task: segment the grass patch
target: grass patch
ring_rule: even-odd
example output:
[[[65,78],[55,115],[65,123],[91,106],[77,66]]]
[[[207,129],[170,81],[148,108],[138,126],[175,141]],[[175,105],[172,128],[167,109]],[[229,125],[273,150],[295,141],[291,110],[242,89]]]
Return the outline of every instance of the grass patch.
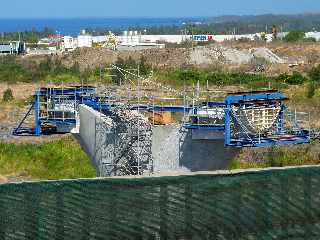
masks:
[[[247,150],[246,154],[242,154],[239,158],[232,161],[229,167],[230,170],[241,169],[261,168],[280,167],[298,166],[307,165],[316,165],[320,164],[320,144],[318,141],[312,142],[314,143],[303,145],[281,146],[275,146],[268,149],[253,149]]]
[[[68,179],[85,178],[91,178],[96,176],[95,170],[86,154],[82,150],[78,143],[71,137],[67,137],[60,140],[55,141],[38,145],[28,144],[22,145],[0,142],[0,174],[5,176],[12,175],[24,175],[35,179],[46,180]]]
[[[299,73],[295,73],[291,75],[283,74],[276,76],[271,77],[263,74],[256,74],[240,72],[229,72],[218,70],[214,68],[199,69],[195,68],[180,69],[168,68],[166,69],[159,69],[155,71],[155,78],[162,83],[177,87],[178,86],[182,86],[185,84],[189,86],[194,85],[198,82],[202,85],[206,85],[207,81],[210,85],[229,86],[243,86],[249,89],[255,90],[264,89],[268,88],[269,86],[274,89],[283,89],[288,87],[291,85],[300,85],[304,84],[308,79]]]

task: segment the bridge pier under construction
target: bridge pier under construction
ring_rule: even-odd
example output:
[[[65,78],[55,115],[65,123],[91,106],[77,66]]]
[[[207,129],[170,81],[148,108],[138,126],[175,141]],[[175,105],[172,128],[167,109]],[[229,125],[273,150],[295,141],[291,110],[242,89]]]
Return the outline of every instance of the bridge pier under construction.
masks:
[[[202,102],[197,98],[193,98],[191,102],[184,95],[183,104],[177,105],[172,104],[155,103],[152,97],[144,96],[144,103],[139,91],[136,97],[119,98],[111,93],[98,93],[97,88],[88,86],[80,86],[67,88],[41,88],[34,94],[34,103],[17,128],[13,130],[13,135],[36,135],[58,133],[79,132],[78,138],[83,148],[91,158],[99,176],[121,176],[161,174],[166,175],[173,172],[182,173],[193,171],[210,171],[226,169],[237,154],[241,148],[262,148],[277,145],[309,144],[315,135],[310,126],[310,114],[294,112],[289,109],[287,103],[289,99],[281,92],[274,90],[243,92],[230,93],[225,96],[224,101],[210,101]],[[27,117],[31,116],[34,111],[35,128],[24,127]],[[172,122],[164,116],[173,114],[175,118]]]
[[[91,158],[93,163],[97,170],[97,174],[102,177],[124,175],[147,175],[151,174],[160,175],[166,175],[184,173],[198,171],[210,171],[226,169],[231,161],[237,154],[240,150],[238,148],[224,147],[224,141],[223,134],[219,134],[211,135],[206,132],[196,131],[189,129],[184,129],[181,124],[175,124],[163,126],[153,126],[145,119],[141,118],[139,122],[140,136],[132,134],[133,124],[130,129],[124,130],[125,129],[114,128],[117,123],[109,116],[95,110],[85,105],[80,105],[79,111],[80,115],[80,129],[78,138],[83,148]],[[147,133],[143,125],[147,125]]]

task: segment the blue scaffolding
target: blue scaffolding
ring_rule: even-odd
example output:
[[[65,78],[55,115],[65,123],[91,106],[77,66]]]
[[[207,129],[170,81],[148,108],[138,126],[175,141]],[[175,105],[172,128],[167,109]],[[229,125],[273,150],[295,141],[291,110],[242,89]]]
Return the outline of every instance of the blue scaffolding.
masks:
[[[67,133],[71,131],[71,129],[75,127],[78,113],[79,104],[84,104],[98,111],[106,112],[113,108],[119,107],[122,103],[121,102],[110,97],[97,94],[96,88],[91,86],[73,86],[75,87],[59,88],[42,88],[36,91],[33,97],[34,99],[33,104],[19,124],[13,131],[13,135],[32,135],[39,136],[44,134],[57,133]],[[138,110],[142,112],[176,112],[181,113],[190,111],[191,107],[179,106],[163,106],[132,103],[128,108],[132,110]],[[27,118],[33,116],[34,114],[34,126],[24,127]]]
[[[276,91],[255,91],[257,92],[239,93],[230,94],[225,97],[225,102],[207,102],[184,106],[180,105],[176,106],[164,106],[130,103],[126,109],[137,110],[144,112],[158,112],[187,113],[189,120],[182,125],[185,129],[194,131],[201,130],[219,132],[224,139],[225,146],[240,147],[266,147],[274,145],[289,144],[301,144],[310,143],[310,129],[308,130],[299,126],[297,119],[288,109],[286,103],[288,100],[283,93]],[[39,136],[43,134],[56,133],[69,133],[74,126],[75,128],[79,104],[84,104],[96,110],[107,113],[110,109],[121,106],[122,102],[107,96],[98,95],[95,87],[89,86],[82,87],[76,86],[65,88],[42,88],[37,91],[34,96],[34,104],[30,108],[26,115],[13,133],[15,135],[34,135]],[[28,116],[31,116],[33,111],[35,116],[35,126],[27,128],[23,126]]]
[[[292,114],[288,109],[286,103],[289,99],[284,96],[284,94],[277,91],[266,91],[262,92],[240,93],[231,94],[225,98],[225,128],[224,137],[226,146],[245,147],[266,147],[274,145],[295,144],[301,144],[310,143],[310,131],[299,126],[296,118],[292,118]]]
[[[255,91],[257,92],[238,93],[230,94],[225,97],[225,102],[209,102],[195,107],[192,111],[190,121],[183,126],[187,129],[215,131],[223,133],[225,146],[240,147],[266,147],[274,145],[297,144],[302,144],[311,143],[310,131],[299,126],[297,119],[288,109],[286,103],[289,99],[284,96],[284,94],[277,91]],[[207,116],[198,113],[202,111],[207,111]],[[223,122],[221,116],[221,111],[224,111]],[[213,113],[210,117],[210,112],[219,114],[215,116]],[[208,122],[207,118],[211,118],[211,121]],[[205,122],[200,120],[205,118]]]
[[[75,87],[59,88],[42,88],[36,91],[33,97],[34,99],[33,104],[17,127],[13,130],[13,135],[32,135],[39,136],[43,134],[49,134],[54,132],[63,133],[69,132],[76,125],[76,117],[78,109],[78,105],[90,99],[92,95],[96,93],[96,88],[91,86],[73,86]],[[34,116],[34,126],[24,127],[27,118],[33,116]]]

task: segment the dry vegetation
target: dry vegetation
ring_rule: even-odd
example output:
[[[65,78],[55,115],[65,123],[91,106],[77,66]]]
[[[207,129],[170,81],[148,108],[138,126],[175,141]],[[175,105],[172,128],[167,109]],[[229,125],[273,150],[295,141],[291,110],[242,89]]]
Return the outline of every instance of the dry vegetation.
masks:
[[[320,63],[320,44],[310,43],[297,44],[279,43],[264,44],[258,43],[234,43],[230,42],[223,45],[237,49],[248,49],[258,47],[266,47],[270,49],[275,53],[290,62],[295,62],[299,63],[296,67],[291,67],[287,64],[270,64],[258,59],[249,63],[236,66],[219,62],[210,66],[205,66],[216,70],[238,72],[250,72],[258,66],[263,65],[265,66],[263,73],[270,76],[297,71],[305,75],[313,65]],[[72,67],[75,63],[79,63],[80,69],[95,68],[109,64],[115,61],[118,57],[125,58],[131,57],[136,60],[142,55],[146,58],[147,62],[158,68],[167,67],[182,69],[189,65],[190,50],[181,48],[179,49],[159,49],[136,51],[129,51],[115,52],[105,49],[84,49],[78,50],[70,54],[62,56],[53,56],[53,58],[59,58],[65,66]],[[234,162],[231,168],[243,168],[276,166],[310,164],[318,164],[320,161],[320,147],[319,143],[315,143],[309,146],[288,146],[258,150],[244,149]],[[12,84],[0,83],[0,98],[6,89],[11,88],[15,99],[12,103],[0,103],[0,131],[4,131],[1,127],[10,125],[10,128],[15,127],[18,122],[26,111],[26,107],[31,96],[36,89],[42,86],[47,86],[47,82],[40,82],[36,83],[18,83]],[[311,112],[311,126],[320,130],[320,121],[318,117],[320,113],[320,90],[317,90],[314,97],[310,99],[306,98],[306,85],[300,85],[298,86],[288,86],[283,90],[291,99],[291,107],[300,111]],[[59,140],[62,136],[52,136],[54,137],[34,138],[12,138],[8,140],[6,144],[14,149],[18,149],[23,155],[27,148],[38,150],[47,149],[43,143],[54,140],[59,142],[54,147],[60,146],[63,141],[67,141],[69,147],[76,148],[75,144],[69,140]],[[232,92],[239,90],[240,86],[222,86],[210,85],[209,88],[220,93],[212,93],[221,98],[221,93]],[[47,58],[41,57],[25,57],[19,60],[27,66],[29,60],[39,62]],[[13,144],[24,144],[29,142],[41,144],[38,149],[35,146],[25,145],[20,148]],[[145,91],[151,95],[153,90],[156,97],[160,94],[158,90],[153,89],[149,89]],[[125,89],[117,88],[118,94],[125,94]],[[243,85],[241,91],[246,90]],[[181,86],[176,85],[176,87],[181,89]],[[10,154],[10,151],[2,154]],[[197,68],[203,67],[198,64]],[[163,83],[168,83],[168,81],[163,81]]]
[[[108,49],[92,49],[85,48],[74,51],[75,52],[61,56],[54,56],[53,58],[61,59],[62,63],[68,67],[72,67],[75,63],[79,64],[81,70],[97,68],[101,66],[103,67],[115,62],[118,57],[125,59],[131,56],[134,60],[138,60],[142,55],[146,58],[147,62],[152,64],[156,68],[168,67],[179,68],[185,68],[186,66],[190,66],[190,54],[193,49],[177,48],[140,50],[134,51],[132,50],[115,52]],[[268,48],[273,52],[288,62],[285,64],[272,64],[262,63],[266,66],[265,73],[268,75],[274,75],[284,73],[292,73],[293,71],[306,72],[314,65],[320,62],[320,44],[314,43],[293,43],[275,42],[266,44],[259,42],[240,43],[238,42],[228,42],[221,44],[215,44],[207,47],[211,48],[226,47],[239,50],[257,48]],[[235,65],[233,64],[214,61],[211,67],[218,68],[222,70],[245,71],[252,71],[259,60],[246,64]],[[290,67],[288,66],[293,63],[298,63],[298,65],[294,67]],[[41,57],[38,60],[35,56],[29,58],[38,62]],[[30,61],[28,57],[21,61]],[[197,64],[197,67],[203,67],[201,64]],[[204,67],[208,67],[205,63]]]
[[[311,165],[315,165],[320,164],[320,142],[313,142],[312,144],[308,145],[279,146],[261,149],[243,149],[237,158],[230,164],[230,169],[241,169],[260,168],[279,167],[292,166]]]
[[[79,64],[81,70],[99,68],[97,67],[108,65],[115,62],[118,57],[125,59],[131,56],[134,60],[138,60],[142,56],[146,57],[147,62],[151,63],[155,66],[160,67],[171,66],[178,67],[183,65],[187,63],[188,57],[188,50],[184,49],[154,49],[134,51],[121,51],[117,52],[107,49],[96,49],[82,48],[84,49],[79,49],[70,54],[62,56],[62,63],[68,67],[70,67],[77,63]]]

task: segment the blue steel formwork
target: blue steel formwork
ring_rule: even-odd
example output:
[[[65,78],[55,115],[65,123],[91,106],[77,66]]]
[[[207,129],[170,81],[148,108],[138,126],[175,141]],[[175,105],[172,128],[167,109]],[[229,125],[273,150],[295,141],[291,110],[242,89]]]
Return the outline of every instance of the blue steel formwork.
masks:
[[[13,130],[13,135],[34,135],[39,136],[43,134],[47,133],[47,131],[56,131],[58,128],[63,129],[67,129],[60,132],[62,133],[67,132],[74,126],[76,122],[76,118],[77,106],[87,100],[91,98],[92,94],[96,94],[96,88],[89,86],[73,86],[75,87],[61,88],[42,88],[36,91],[34,95],[34,102],[25,116],[19,124],[17,128]],[[23,127],[25,120],[34,113],[35,122],[33,127]],[[72,106],[71,109],[57,109],[57,107],[62,106],[67,103]]]
[[[284,95],[284,94],[277,91],[267,91],[263,92],[256,92],[232,94],[225,98],[225,128],[224,137],[226,146],[245,147],[266,147],[274,145],[297,144],[301,144],[310,143],[310,131],[304,129],[298,126],[297,122],[291,122],[290,124],[286,124],[287,119],[285,117],[290,114],[286,104],[288,100]],[[276,118],[272,127],[266,131],[264,131],[257,133],[253,133],[247,130],[246,126],[241,126],[243,123],[237,114],[235,114],[234,108],[242,110],[251,110],[269,108],[278,108],[279,110],[276,115]],[[235,128],[241,128],[237,134],[235,134]]]
[[[207,102],[191,106],[164,106],[137,104],[131,104],[126,107],[132,110],[138,110],[142,112],[159,112],[188,113],[191,120],[183,125],[185,129],[194,131],[201,130],[212,131],[222,133],[224,137],[225,146],[240,147],[265,147],[273,145],[288,144],[297,144],[310,143],[310,131],[300,128],[295,121],[289,128],[285,126],[285,115],[290,114],[286,105],[287,98],[281,93],[277,91],[264,91],[262,92],[239,93],[227,95],[224,102]],[[121,106],[122,103],[107,96],[100,96],[96,94],[96,88],[92,87],[80,87],[61,88],[42,88],[35,92],[34,99],[34,104],[30,109],[25,117],[19,125],[14,131],[14,135],[29,134],[38,136],[47,132],[48,128],[52,127],[56,129],[60,128],[59,132],[68,132],[75,126],[77,113],[79,104],[84,104],[96,110],[106,112],[116,107]],[[246,124],[234,112],[234,108],[247,110],[259,108],[269,108],[274,107],[280,109],[273,127],[272,131],[262,132],[258,134],[248,131]],[[202,112],[206,112],[215,111],[220,114],[219,119],[204,123],[200,121]],[[35,128],[23,128],[22,126],[27,116],[31,115],[32,110],[34,110],[35,116]],[[71,107],[67,112],[60,109],[65,107],[67,102]],[[216,117],[209,114],[211,119]],[[221,110],[223,115],[221,117]]]
[[[102,96],[98,95],[95,87],[89,86],[82,87],[78,86],[73,87],[61,88],[42,88],[36,91],[34,95],[34,102],[23,119],[19,124],[17,128],[13,130],[13,135],[34,135],[39,136],[43,134],[54,132],[65,133],[69,132],[76,124],[76,116],[79,104],[84,104],[98,111],[106,112],[114,108],[119,107],[122,103],[107,96]],[[174,112],[181,113],[190,111],[191,107],[181,106],[164,106],[137,104],[130,104],[127,109],[138,110],[142,112]],[[34,127],[23,127],[25,120],[34,113],[35,122]],[[59,109],[59,107],[64,108],[66,104],[69,104],[69,109]]]
[[[197,122],[191,121],[183,125],[185,129],[214,131],[223,133],[224,137],[225,146],[238,147],[266,147],[274,145],[297,144],[303,144],[310,143],[310,130],[308,130],[301,128],[295,119],[291,119],[291,125],[286,127],[286,120],[285,116],[291,114],[287,108],[286,101],[288,101],[284,94],[277,91],[258,91],[254,92],[240,93],[230,94],[225,97],[225,102],[208,102],[193,108],[191,114],[196,116],[198,111],[204,107],[211,109],[217,108],[224,109],[224,123],[222,124],[218,122],[213,124],[200,124]],[[257,133],[253,133],[247,130],[249,122],[248,120],[244,124],[234,112],[234,108],[240,109],[251,110],[259,109],[259,111],[263,111],[263,109],[272,108],[279,108],[279,112],[277,112],[275,121],[271,129]]]
[[[210,122],[204,122],[199,119],[202,119],[203,117],[201,113],[203,111],[206,115],[210,115],[209,112],[215,110],[217,114],[220,108],[220,111],[224,112],[225,104],[224,102],[205,102],[198,105],[193,106],[190,110],[189,113],[188,118],[189,116],[189,122],[184,123],[184,125],[183,125],[185,129],[194,130],[201,130],[216,131],[220,132],[225,130],[224,120],[224,116],[220,117],[220,122],[215,113],[209,117],[214,120]]]

